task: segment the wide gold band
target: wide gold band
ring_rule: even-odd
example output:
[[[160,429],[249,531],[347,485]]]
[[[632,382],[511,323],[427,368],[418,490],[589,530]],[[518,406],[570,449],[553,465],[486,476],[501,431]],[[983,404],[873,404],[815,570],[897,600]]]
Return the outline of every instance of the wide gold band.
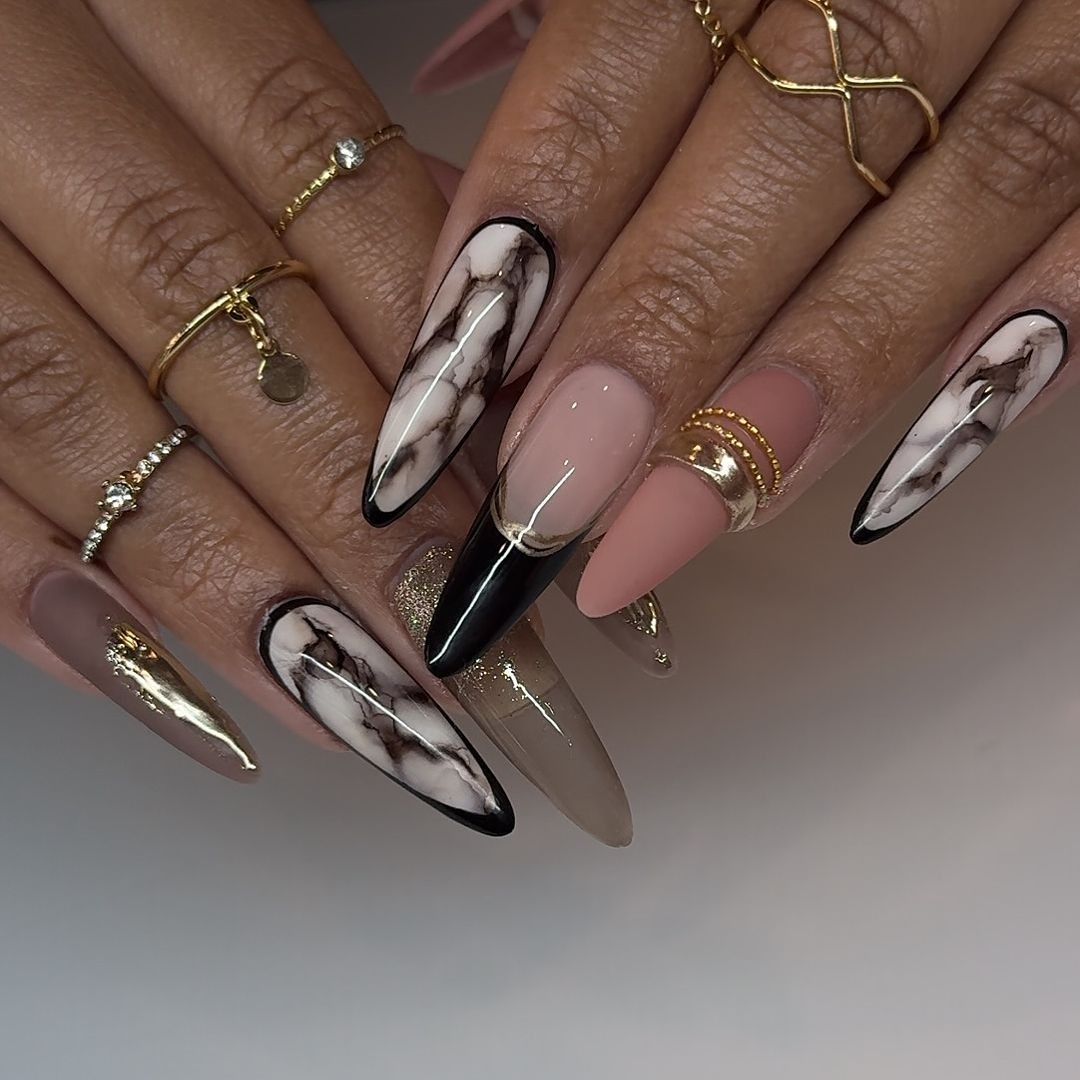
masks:
[[[759,491],[753,479],[738,456],[724,443],[699,437],[699,432],[679,430],[663,441],[652,456],[652,464],[670,461],[692,469],[715,490],[725,504],[729,515],[729,531],[736,532],[745,529],[751,522],[760,504]]]
[[[709,38],[716,66],[720,66],[733,49],[763,81],[779,92],[802,96],[834,97],[841,101],[843,113],[845,140],[850,161],[857,173],[880,197],[887,198],[893,193],[891,185],[864,161],[855,110],[855,94],[876,91],[899,91],[909,96],[922,112],[926,127],[926,135],[921,148],[926,150],[937,141],[941,130],[940,120],[933,102],[914,82],[899,75],[883,76],[859,76],[850,74],[846,69],[838,20],[830,0],[802,0],[821,14],[826,26],[834,80],[830,82],[802,83],[778,76],[755,54],[746,39],[739,33],[727,34],[708,3],[701,0],[690,0],[697,16]],[[762,9],[774,0],[761,0]]]
[[[296,195],[282,211],[273,229],[276,236],[281,237],[288,227],[329,184],[339,177],[355,172],[366,160],[371,151],[381,145],[394,139],[406,137],[405,129],[401,125],[391,124],[380,129],[362,139],[350,138],[342,139],[336,144],[326,167],[306,186]]]
[[[258,289],[284,277],[296,277],[312,281],[311,271],[305,264],[296,260],[285,260],[255,271],[218,296],[190,320],[170,339],[147,373],[149,391],[160,400],[164,398],[166,379],[179,354],[206,326],[222,315],[227,315],[248,327],[261,360],[257,378],[267,396],[280,403],[296,400],[306,385],[306,370],[300,360],[292,354],[283,352],[270,332],[252,293]],[[266,384],[267,367],[276,361],[284,361],[292,375],[291,384],[294,388],[303,382],[295,396],[273,395]]]

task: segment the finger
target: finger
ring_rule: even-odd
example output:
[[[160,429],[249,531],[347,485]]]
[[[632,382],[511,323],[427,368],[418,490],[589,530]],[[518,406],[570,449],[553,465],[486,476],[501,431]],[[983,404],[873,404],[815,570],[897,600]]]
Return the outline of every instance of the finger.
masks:
[[[1080,101],[1080,78],[1066,47],[1045,46],[1063,28],[1080,33],[1080,14],[1070,0],[1041,0],[1021,11],[952,114],[940,147],[915,167],[889,205],[856,226],[759,340],[713,403],[748,417],[773,442],[785,475],[782,490],[753,520],[764,521],[781,512],[860,438],[923,368],[942,352],[975,308],[1080,203],[1080,127],[1073,113]],[[656,584],[732,524],[731,503],[682,464],[661,462],[610,530],[578,590],[582,610],[601,612],[628,588]],[[758,465],[771,478],[776,472],[759,456]],[[732,425],[754,447],[744,425]]]
[[[0,282],[0,306],[5,320],[0,401],[0,478],[74,537],[102,518],[93,506],[99,479],[116,477],[98,507],[106,507],[113,491],[123,489],[129,508],[102,532],[101,559],[159,618],[251,692],[291,720],[311,726],[274,683],[275,678],[323,729],[442,813],[481,831],[501,836],[514,822],[504,794],[459,731],[362,626],[329,600],[330,590],[298,550],[196,446],[158,441],[174,424],[147,394],[134,370],[111,348],[27,255],[6,238],[0,245],[7,278]],[[223,715],[213,714],[194,683],[141,626],[91,580],[60,569],[39,579],[29,598],[30,623],[50,648],[166,737],[195,756],[212,734],[216,760],[204,750],[200,761],[241,778],[254,767]]]
[[[563,0],[547,14],[471,160],[434,254],[426,296],[432,301],[405,364],[380,431],[365,492],[364,511],[372,525],[388,525],[414,505],[449,462],[501,385],[529,369],[540,355],[570,303],[669,156],[706,87],[711,71],[707,47],[683,0],[641,0],[615,5],[598,0]]]
[[[93,687],[77,670],[59,658],[32,629],[26,617],[25,602],[34,584],[47,568],[83,569],[70,538],[4,485],[0,483],[0,536],[3,540],[5,556],[0,583],[0,643],[53,678],[86,692],[92,692]],[[94,568],[85,568],[86,574],[136,617],[145,626],[154,627],[154,621],[148,612],[110,576]]]
[[[5,216],[90,315],[146,370],[173,334],[216,296],[252,271],[285,256],[269,229],[194,140],[162,107],[88,16],[70,12],[63,20],[34,8],[32,19],[22,15],[9,66],[17,77],[24,57],[34,57],[4,111],[36,118],[14,125],[0,152],[8,155],[6,181],[0,193],[0,216]],[[450,478],[417,518],[390,533],[374,535],[357,512],[362,470],[386,395],[313,291],[295,279],[259,290],[260,309],[281,348],[304,358],[311,375],[305,394],[287,408],[265,400],[254,377],[259,360],[246,331],[224,318],[195,336],[168,377],[167,392],[212,446],[230,472],[354,611],[363,612],[365,626],[435,699],[446,700],[445,689],[425,671],[394,593],[405,569],[423,559],[427,550],[463,529],[471,511],[468,497]],[[515,643],[517,664],[493,663],[487,679],[466,677],[451,688],[501,750],[574,821],[604,838],[629,834],[629,813],[622,786],[591,724],[538,640],[526,634]],[[57,58],[36,37],[52,43],[69,38],[92,57],[82,67],[85,84],[75,93],[55,70],[56,88],[42,110],[32,83]],[[40,141],[56,147],[42,176]],[[547,700],[558,700],[561,721],[553,729]],[[102,138],[101,114],[109,118],[109,139]],[[70,199],[63,190],[86,192],[82,199]],[[48,180],[62,174],[64,189]]]
[[[143,0],[92,0],[91,5],[122,49],[186,125],[195,132],[266,222],[272,225],[292,198],[325,168],[335,144],[348,137],[360,139],[391,123],[383,106],[305,1],[295,0],[229,0],[228,22],[244,28],[243,49],[237,50],[235,36],[222,32],[221,4],[215,0],[170,0],[156,5],[154,20],[147,19]],[[330,185],[287,229],[285,246],[315,270],[322,299],[385,387],[393,386],[418,310],[423,277],[447,207],[423,159],[401,138],[371,150],[357,171]]]
[[[574,305],[518,406],[503,444],[510,455],[489,510],[481,510],[471,549],[462,550],[474,572],[452,575],[444,598],[445,618],[432,625],[462,643],[433,642],[432,654],[467,659],[466,640],[481,644],[535,597],[631,477],[636,477],[656,433],[682,421],[707,387],[717,386],[753,337],[873,194],[848,161],[843,124],[819,101],[775,93],[736,55],[725,65],[664,173]],[[858,71],[900,70],[941,106],[958,91],[1013,8],[1016,0],[852,0],[843,25],[847,69]],[[771,5],[749,34],[751,47],[801,83],[814,77],[814,57],[827,58],[829,46],[818,11],[804,4]],[[904,94],[904,101],[877,100],[874,124],[863,139],[864,153],[883,170],[914,148],[925,120]],[[528,533],[516,557],[507,553],[499,522]]]

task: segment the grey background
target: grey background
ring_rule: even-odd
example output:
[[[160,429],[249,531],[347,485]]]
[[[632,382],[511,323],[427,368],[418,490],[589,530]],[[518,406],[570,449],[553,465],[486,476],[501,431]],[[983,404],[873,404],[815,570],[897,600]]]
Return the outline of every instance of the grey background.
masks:
[[[1080,1002],[1080,798],[1076,447],[1080,400],[1067,401],[1010,436],[916,523],[872,549],[856,550],[845,539],[851,506],[931,384],[925,382],[868,443],[772,528],[723,542],[663,591],[680,643],[682,676],[664,684],[641,677],[557,597],[544,608],[555,653],[592,712],[624,776],[636,811],[637,839],[627,852],[610,852],[579,834],[503,768],[521,823],[511,839],[495,842],[455,828],[347,757],[324,754],[293,739],[226,689],[221,694],[260,747],[267,775],[253,790],[231,786],[196,768],[106,706],[54,685],[7,655],[0,655],[5,742],[0,760],[0,1075],[25,1080],[384,1078],[711,1077],[879,1080],[1076,1077]],[[414,66],[471,5],[447,0],[337,1],[321,9],[418,144],[463,161],[499,86],[497,81],[444,100],[417,102],[406,91]]]

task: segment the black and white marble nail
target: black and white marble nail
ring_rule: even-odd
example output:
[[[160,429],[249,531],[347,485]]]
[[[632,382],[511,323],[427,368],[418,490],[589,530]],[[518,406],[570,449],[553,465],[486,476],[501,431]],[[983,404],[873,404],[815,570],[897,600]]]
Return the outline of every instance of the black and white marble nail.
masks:
[[[410,352],[386,412],[371,461],[363,499],[363,513],[372,526],[388,525],[404,513],[420,498],[450,462],[513,367],[549,293],[555,265],[552,246],[536,226],[521,219],[501,218],[486,222],[468,239],[437,291]]]
[[[873,542],[900,526],[958,477],[1024,410],[1049,383],[1060,368],[1067,349],[1067,330],[1058,318],[1039,310],[1015,315],[996,329],[942,388],[892,454],[861,500],[853,519],[850,538],[859,545]]]
[[[505,793],[469,743],[437,705],[372,636],[352,618],[323,600],[305,597],[287,600],[269,612],[260,637],[260,655],[271,674],[318,722],[396,782],[454,820],[489,835],[505,835],[513,829],[514,815]]]

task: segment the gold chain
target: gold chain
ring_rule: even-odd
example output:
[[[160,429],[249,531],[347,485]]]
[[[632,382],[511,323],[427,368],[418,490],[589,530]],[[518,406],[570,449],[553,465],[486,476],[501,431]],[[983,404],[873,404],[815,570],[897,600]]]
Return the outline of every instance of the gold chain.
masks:
[[[713,54],[714,63],[718,68],[726,58],[730,49],[730,37],[719,17],[714,14],[710,0],[689,0],[697,17],[709,39]]]

